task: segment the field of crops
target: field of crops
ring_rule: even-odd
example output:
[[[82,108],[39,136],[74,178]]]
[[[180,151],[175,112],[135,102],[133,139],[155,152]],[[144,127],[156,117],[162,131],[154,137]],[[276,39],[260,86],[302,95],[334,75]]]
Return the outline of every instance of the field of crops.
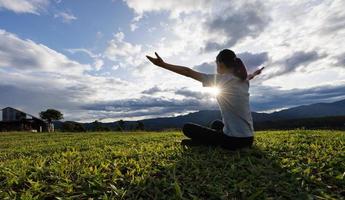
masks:
[[[276,131],[256,132],[255,146],[251,149],[244,149],[240,151],[229,151],[216,147],[195,146],[191,147],[180,145],[180,141],[185,138],[180,132],[140,133],[59,133],[50,134],[30,133],[0,133],[0,199],[145,199],[340,199],[345,198],[345,133],[338,131],[316,131],[294,130],[292,131]]]

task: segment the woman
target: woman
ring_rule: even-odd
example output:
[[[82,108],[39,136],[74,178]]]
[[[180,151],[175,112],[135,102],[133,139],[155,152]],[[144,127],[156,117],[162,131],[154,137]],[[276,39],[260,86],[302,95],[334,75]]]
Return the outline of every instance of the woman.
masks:
[[[241,59],[237,57],[233,51],[228,49],[220,51],[216,58],[217,70],[217,74],[206,74],[198,72],[186,67],[169,64],[164,62],[156,52],[157,58],[146,56],[152,63],[163,68],[174,72],[194,79],[201,82],[204,87],[215,86],[221,90],[221,94],[217,96],[217,101],[219,105],[222,117],[222,121],[217,120],[213,122],[210,128],[191,123],[184,124],[183,133],[193,140],[185,140],[181,142],[185,144],[199,143],[209,145],[219,145],[228,149],[233,150],[245,147],[249,147],[253,144],[254,134],[253,123],[249,103],[249,81],[261,72],[264,68],[256,70],[253,74],[247,75],[247,71]]]

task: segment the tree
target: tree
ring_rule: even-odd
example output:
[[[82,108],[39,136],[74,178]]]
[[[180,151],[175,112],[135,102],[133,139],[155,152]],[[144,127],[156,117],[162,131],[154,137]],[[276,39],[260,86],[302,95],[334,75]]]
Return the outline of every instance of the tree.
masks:
[[[82,124],[72,121],[67,121],[62,124],[62,128],[61,131],[64,132],[85,132],[86,130],[82,125]]]
[[[92,124],[91,131],[97,131],[95,132],[100,131],[111,131],[109,127],[103,126],[102,123],[97,120],[95,120]]]
[[[59,120],[63,119],[63,115],[60,111],[53,109],[48,109],[45,111],[40,112],[40,114],[39,114],[42,119],[47,120],[48,124],[48,132],[52,132],[54,131],[53,128],[52,121],[55,120]]]
[[[121,131],[124,131],[125,125],[125,123],[122,119],[118,121],[118,125]]]
[[[137,121],[137,124],[136,129],[139,130],[144,130],[144,123],[141,121]]]

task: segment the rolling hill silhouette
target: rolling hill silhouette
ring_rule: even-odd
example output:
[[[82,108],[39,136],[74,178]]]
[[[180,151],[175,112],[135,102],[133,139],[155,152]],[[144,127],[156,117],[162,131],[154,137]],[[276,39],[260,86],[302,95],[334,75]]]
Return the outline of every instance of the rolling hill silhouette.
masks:
[[[295,119],[301,119],[327,117],[341,116],[345,116],[345,99],[330,103],[319,103],[294,107],[271,113],[266,113],[252,112],[254,124],[267,124],[271,122],[286,121],[289,123]],[[146,130],[159,130],[173,128],[181,128],[185,122],[189,122],[196,123],[204,125],[209,125],[213,120],[217,119],[221,119],[220,110],[203,110],[195,112],[184,115],[173,117],[168,117],[156,118],[140,120],[144,125]],[[125,129],[129,130],[134,128],[137,125],[138,121],[125,121]],[[117,120],[116,122],[104,123],[100,123],[105,127],[115,130],[119,124]],[[82,125],[87,129],[91,129],[93,125],[92,123],[83,123]],[[55,124],[59,127],[62,124],[60,123]],[[338,121],[343,119],[337,118]]]

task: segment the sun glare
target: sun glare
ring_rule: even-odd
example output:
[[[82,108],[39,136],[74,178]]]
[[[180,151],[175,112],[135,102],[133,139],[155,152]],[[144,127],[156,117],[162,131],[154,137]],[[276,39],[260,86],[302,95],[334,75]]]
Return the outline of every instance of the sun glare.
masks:
[[[220,88],[216,87],[211,87],[207,88],[204,89],[206,89],[206,93],[207,92],[213,95],[213,96],[217,96],[220,95],[221,91]]]

